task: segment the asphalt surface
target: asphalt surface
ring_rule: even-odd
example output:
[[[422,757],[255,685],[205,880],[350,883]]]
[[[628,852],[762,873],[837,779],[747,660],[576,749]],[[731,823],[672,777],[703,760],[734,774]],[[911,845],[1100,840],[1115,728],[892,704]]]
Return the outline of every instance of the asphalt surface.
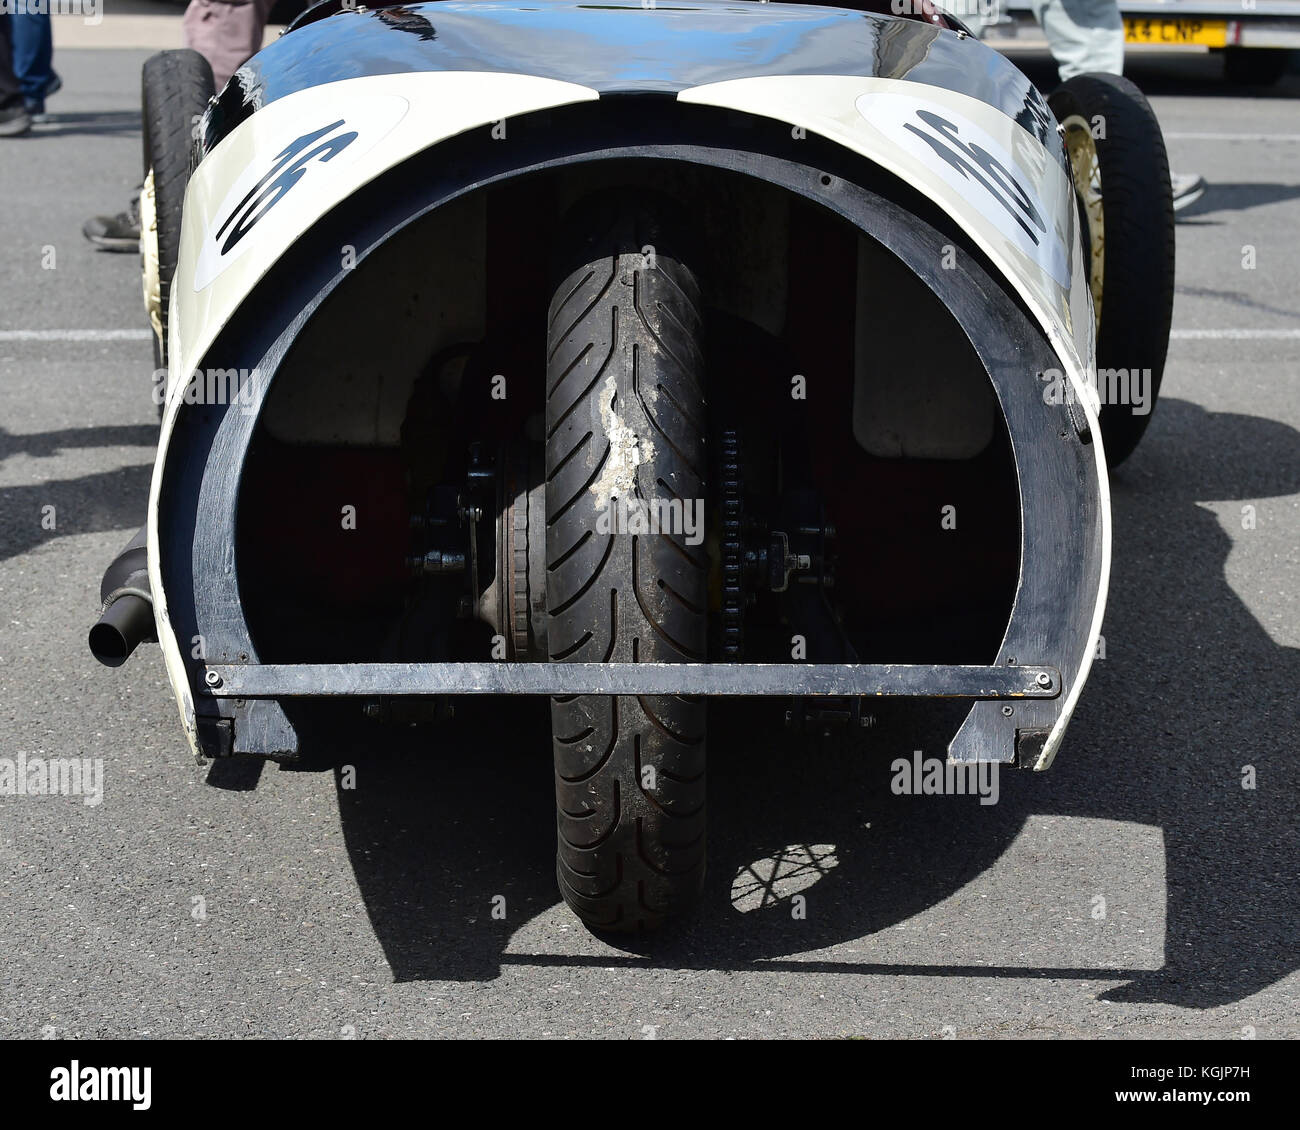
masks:
[[[699,916],[652,944],[618,950],[588,935],[557,900],[553,875],[553,815],[545,711],[524,703],[466,712],[433,741],[387,739],[380,730],[325,734],[316,760],[299,769],[196,768],[185,747],[157,648],[148,645],[115,673],[97,666],[84,646],[104,565],[142,521],[156,426],[146,391],[152,363],[145,338],[71,340],[66,330],[142,330],[136,259],[95,252],[79,235],[85,216],[122,207],[139,170],[138,76],[144,50],[60,51],[65,88],[32,138],[0,142],[0,654],[0,756],[103,758],[103,804],[72,797],[0,797],[0,1036],[605,1037],[1272,1037],[1300,1035],[1297,699],[1300,677],[1300,79],[1247,97],[1226,89],[1205,57],[1142,62],[1131,73],[1153,96],[1177,170],[1202,172],[1212,187],[1179,227],[1176,332],[1161,403],[1144,444],[1114,480],[1115,555],[1105,645],[1056,765],[1048,774],[1003,774],[999,802],[892,796],[887,762],[913,748],[906,714],[886,715],[868,751],[793,743],[741,716],[714,715],[709,886]],[[355,766],[356,789],[343,788],[343,765]]]

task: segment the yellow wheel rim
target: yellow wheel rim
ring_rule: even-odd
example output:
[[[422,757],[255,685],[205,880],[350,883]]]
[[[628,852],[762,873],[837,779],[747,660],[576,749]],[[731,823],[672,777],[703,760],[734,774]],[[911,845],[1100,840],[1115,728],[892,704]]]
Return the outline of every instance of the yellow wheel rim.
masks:
[[[144,306],[155,334],[162,341],[161,294],[154,173],[151,167],[145,178],[139,198],[140,227],[141,231],[142,285]]]
[[[1071,166],[1075,188],[1081,202],[1088,229],[1088,244],[1090,249],[1089,284],[1093,299],[1096,329],[1100,328],[1102,310],[1105,239],[1101,175],[1097,146],[1089,123],[1080,115],[1072,115],[1063,122],[1064,139]]]

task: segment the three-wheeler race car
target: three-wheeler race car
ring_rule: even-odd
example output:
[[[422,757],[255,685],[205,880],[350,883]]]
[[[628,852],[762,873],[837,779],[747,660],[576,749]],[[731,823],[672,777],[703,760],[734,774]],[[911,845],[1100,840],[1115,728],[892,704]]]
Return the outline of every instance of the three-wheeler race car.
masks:
[[[1141,93],[1116,76],[1082,76],[1045,99],[1018,70],[925,0],[855,9],[713,0],[680,3],[451,2],[348,9],[333,1],[312,8],[214,95],[206,63],[191,51],[160,54],[145,66],[144,290],[166,372],[161,436],[145,528],[108,570],[90,648],[110,666],[156,636],[191,747],[200,758],[299,756],[303,699],[346,697],[380,721],[435,714],[458,695],[550,696],[561,893],[588,926],[626,932],[658,925],[698,895],[705,867],[706,713],[711,696],[784,696],[802,723],[852,722],[875,695],[969,700],[948,759],[1047,769],[1082,690],[1098,639],[1109,569],[1108,467],[1132,451],[1152,411],[1163,365],[1172,297],[1172,216],[1164,142]]]

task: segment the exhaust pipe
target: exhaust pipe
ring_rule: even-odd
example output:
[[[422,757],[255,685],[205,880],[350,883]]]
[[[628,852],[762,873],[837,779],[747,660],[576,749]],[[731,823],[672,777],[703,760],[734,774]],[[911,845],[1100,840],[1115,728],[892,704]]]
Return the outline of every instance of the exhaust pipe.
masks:
[[[90,631],[88,641],[91,652],[98,661],[110,667],[121,666],[140,642],[156,640],[153,605],[147,570],[146,528],[142,528],[128,543],[106,570],[101,584],[102,614]]]

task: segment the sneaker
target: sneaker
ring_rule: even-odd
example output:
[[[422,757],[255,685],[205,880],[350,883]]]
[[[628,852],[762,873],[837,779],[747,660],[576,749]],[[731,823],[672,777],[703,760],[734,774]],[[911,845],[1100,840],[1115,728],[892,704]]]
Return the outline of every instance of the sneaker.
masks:
[[[139,252],[140,230],[139,220],[128,212],[123,212],[111,217],[105,216],[96,216],[85,222],[83,232],[86,238],[102,250],[124,252]]]
[[[0,107],[0,137],[9,137],[16,136],[26,133],[32,125],[31,117],[23,103],[18,102],[8,107]]]
[[[1175,211],[1183,209],[1196,201],[1205,193],[1207,185],[1203,177],[1196,174],[1171,174],[1171,183],[1173,198],[1173,207]]]
[[[55,72],[47,82],[42,93],[39,98],[25,98],[25,106],[34,124],[42,124],[51,120],[46,112],[45,99],[61,90],[63,84],[60,76]]]

